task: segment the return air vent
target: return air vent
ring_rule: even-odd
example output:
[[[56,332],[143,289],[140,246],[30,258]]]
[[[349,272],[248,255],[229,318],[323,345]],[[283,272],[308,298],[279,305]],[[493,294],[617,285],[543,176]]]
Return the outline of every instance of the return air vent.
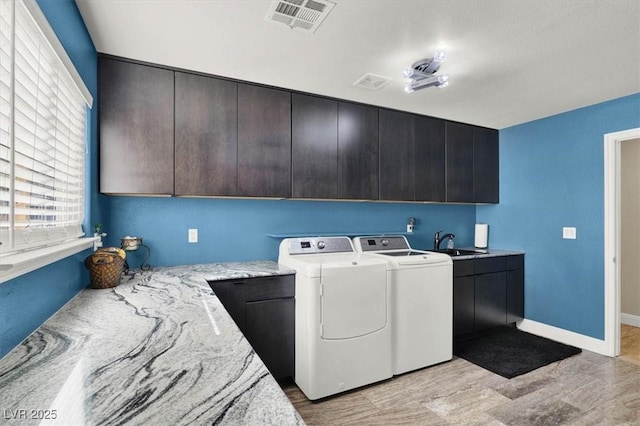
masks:
[[[379,90],[388,84],[391,80],[390,78],[374,74],[368,73],[359,78],[353,85],[354,86],[371,90]]]
[[[312,32],[315,32],[335,5],[335,3],[325,0],[277,0],[272,3],[265,19],[268,21],[284,24],[292,28],[296,28]]]

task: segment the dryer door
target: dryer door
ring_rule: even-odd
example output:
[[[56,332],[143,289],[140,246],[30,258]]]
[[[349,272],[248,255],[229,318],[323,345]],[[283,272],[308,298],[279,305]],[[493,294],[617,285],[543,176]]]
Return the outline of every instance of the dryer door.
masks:
[[[322,264],[321,289],[321,338],[326,339],[345,339],[357,337],[372,333],[381,329],[387,325],[387,276],[385,264],[368,261],[348,262]]]

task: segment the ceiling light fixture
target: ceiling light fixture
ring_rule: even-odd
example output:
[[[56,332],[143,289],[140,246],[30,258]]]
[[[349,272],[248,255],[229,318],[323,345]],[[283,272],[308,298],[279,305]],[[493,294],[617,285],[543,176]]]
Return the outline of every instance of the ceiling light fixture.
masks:
[[[432,57],[415,62],[411,67],[403,71],[403,77],[410,79],[405,86],[405,92],[411,93],[417,90],[429,87],[436,87],[443,88],[449,85],[449,78],[447,74],[439,75],[434,75],[439,69],[441,64],[446,58],[446,51],[437,51]]]

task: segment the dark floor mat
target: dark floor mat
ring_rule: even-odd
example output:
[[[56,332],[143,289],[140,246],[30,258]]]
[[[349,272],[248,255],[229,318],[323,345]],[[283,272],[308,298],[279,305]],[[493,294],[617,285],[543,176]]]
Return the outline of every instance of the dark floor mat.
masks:
[[[455,355],[479,366],[509,379],[526,373],[549,364],[580,353],[582,349],[560,343],[522,331],[514,327],[499,327],[484,334],[456,342],[453,349]]]

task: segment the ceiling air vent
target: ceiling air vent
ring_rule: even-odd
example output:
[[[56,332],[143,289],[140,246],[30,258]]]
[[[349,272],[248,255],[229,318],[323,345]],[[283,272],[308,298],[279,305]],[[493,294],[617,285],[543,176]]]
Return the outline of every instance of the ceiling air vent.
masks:
[[[373,90],[379,90],[388,84],[391,80],[390,78],[374,74],[368,73],[357,80],[353,85],[357,87]]]
[[[325,0],[277,0],[272,3],[266,18],[267,21],[284,24],[292,28],[296,28],[312,32],[315,32],[335,5],[335,3]]]

